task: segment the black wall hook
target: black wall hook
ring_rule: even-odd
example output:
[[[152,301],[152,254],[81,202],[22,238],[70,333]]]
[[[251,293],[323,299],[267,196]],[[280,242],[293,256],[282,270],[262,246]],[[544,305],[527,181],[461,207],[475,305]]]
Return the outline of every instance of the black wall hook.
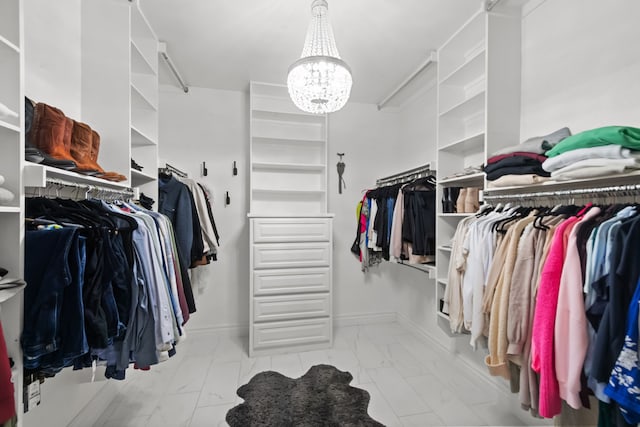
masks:
[[[202,176],[207,176],[208,174],[208,169],[206,167],[206,162],[202,162]]]

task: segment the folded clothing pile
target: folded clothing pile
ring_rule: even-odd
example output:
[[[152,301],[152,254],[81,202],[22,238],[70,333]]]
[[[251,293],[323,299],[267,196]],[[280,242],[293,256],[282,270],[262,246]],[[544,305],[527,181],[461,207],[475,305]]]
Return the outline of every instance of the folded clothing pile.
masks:
[[[553,180],[561,181],[620,174],[630,170],[640,168],[640,129],[631,127],[615,126],[608,126],[585,131],[572,136],[568,137],[547,152],[548,159],[542,165],[543,169],[548,172]]]
[[[72,170],[79,173],[117,182],[127,180],[125,176],[116,172],[106,172],[97,162],[100,145],[100,137],[98,133],[86,124],[68,118],[61,110],[43,103],[34,104],[31,100],[25,99],[25,129],[26,133],[25,146],[25,160],[67,170]]]
[[[488,159],[484,169],[490,187],[498,187],[528,185],[540,183],[548,180],[551,174],[543,168],[543,164],[548,158],[543,154],[571,135],[570,130],[565,127],[547,135],[530,138],[523,142],[503,149],[496,152]]]
[[[7,205],[11,203],[15,198],[15,197],[14,193],[5,188],[2,187],[3,183],[4,185],[5,180],[4,176],[0,175],[0,205]]]

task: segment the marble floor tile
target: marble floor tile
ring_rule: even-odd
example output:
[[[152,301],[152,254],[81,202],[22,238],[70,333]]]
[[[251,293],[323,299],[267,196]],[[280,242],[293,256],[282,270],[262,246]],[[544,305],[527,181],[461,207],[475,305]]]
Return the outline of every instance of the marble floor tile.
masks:
[[[431,412],[431,408],[420,397],[395,368],[378,368],[376,369],[368,369],[367,372],[397,416],[404,416],[418,414],[427,412]]]
[[[240,386],[248,383],[253,376],[260,372],[267,371],[271,370],[271,356],[263,356],[265,357],[250,358],[242,359],[239,373],[238,386]]]
[[[460,401],[453,390],[448,386],[442,383],[438,378],[433,375],[427,375],[423,376],[407,378],[406,380],[413,388],[421,399],[432,408],[434,413],[444,421],[448,426],[484,426],[488,424],[467,405]]]
[[[195,357],[186,357],[180,365],[176,372],[173,376],[172,380],[168,383],[166,392],[170,394],[175,393],[198,392],[202,389],[206,375],[212,362],[211,357],[206,357],[199,356]]]
[[[233,362],[219,363],[214,361],[209,370],[204,381],[204,385],[198,399],[197,407],[208,406],[212,406],[224,404],[232,404],[236,402],[236,390],[238,387],[238,382],[241,362],[237,361]]]
[[[489,426],[525,426],[529,425],[521,419],[510,412],[505,408],[500,406],[499,402],[491,402],[493,403],[472,406],[473,411],[479,415]],[[528,417],[527,413],[523,411],[524,416]]]
[[[399,419],[376,385],[372,382],[361,387],[370,393],[370,400],[368,409],[368,413],[372,418],[388,427],[401,427],[402,425]]]
[[[237,361],[247,357],[248,352],[247,347],[246,337],[221,337],[213,355],[213,360],[217,362],[222,362]]]
[[[332,349],[326,351],[328,358],[328,363],[343,371],[346,371],[350,372],[353,378],[351,385],[355,386],[372,382],[364,367],[360,365],[359,361],[355,354],[352,350],[344,349]]]
[[[195,409],[199,393],[191,393],[169,394],[164,396],[155,409],[153,413],[149,418],[148,427],[157,426],[188,427]]]
[[[376,345],[378,349],[391,364],[403,377],[418,376],[430,373],[430,370],[426,367],[424,363],[419,362],[406,348],[397,342],[381,344]]]
[[[280,373],[287,377],[292,378],[298,378],[306,372],[303,368],[302,364],[299,357],[297,353],[291,353],[293,354],[276,355],[271,357],[272,370]]]
[[[391,366],[391,362],[387,359],[383,353],[379,351],[375,344],[363,335],[361,335],[355,340],[354,352],[360,363],[360,365],[366,368],[372,368],[387,367]]]
[[[438,427],[446,425],[442,419],[434,413],[422,413],[424,414],[419,414],[402,417],[399,417],[403,427]]]
[[[150,416],[135,416],[130,418],[112,418],[108,419],[105,423],[98,425],[101,427],[148,427],[149,420]]]
[[[195,356],[212,357],[214,354],[220,342],[220,338],[214,334],[203,332],[195,332],[191,333],[188,333],[185,339],[177,345],[177,350],[179,355],[182,346],[187,347],[183,350],[190,356]]]
[[[227,427],[228,425],[225,420],[226,415],[229,409],[230,409],[235,405],[231,404],[223,404],[225,405],[220,405],[201,407],[197,407],[194,412],[191,420],[190,427]]]
[[[315,365],[328,363],[328,356],[326,350],[317,350],[311,351],[298,353],[302,366],[303,371],[307,372],[309,368]]]

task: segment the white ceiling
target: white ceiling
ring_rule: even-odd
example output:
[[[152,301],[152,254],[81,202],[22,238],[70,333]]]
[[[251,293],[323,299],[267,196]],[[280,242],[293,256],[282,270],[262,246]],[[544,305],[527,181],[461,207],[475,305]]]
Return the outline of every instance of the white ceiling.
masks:
[[[166,41],[169,55],[189,86],[234,90],[245,90],[250,80],[285,84],[288,67],[300,56],[310,17],[310,0],[140,0],[141,7],[161,41]],[[426,60],[431,50],[435,50],[484,3],[480,0],[329,0],[329,14],[340,55],[351,67],[354,81],[351,100],[358,102],[376,103],[386,96],[422,63]],[[168,81],[171,77],[164,75],[161,80]]]

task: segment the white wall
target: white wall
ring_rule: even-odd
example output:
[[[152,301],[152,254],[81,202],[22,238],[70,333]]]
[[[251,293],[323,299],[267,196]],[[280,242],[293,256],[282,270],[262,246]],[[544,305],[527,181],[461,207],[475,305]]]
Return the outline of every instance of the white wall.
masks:
[[[545,0],[532,0],[523,8],[524,16],[522,26],[522,106],[521,139],[569,125],[573,133],[605,125],[627,125],[640,126],[640,82],[640,58],[638,47],[640,31],[637,21],[640,16],[640,2],[633,0]]]
[[[61,109],[69,117],[81,120],[81,37],[80,0],[65,0],[52,2],[48,0],[31,0],[24,2],[24,45],[25,95],[37,102],[44,102]]]
[[[160,166],[167,162],[188,173],[190,177],[205,183],[213,192],[213,211],[221,239],[218,260],[206,267],[210,283],[203,295],[196,295],[197,312],[193,314],[188,324],[188,329],[211,328],[230,328],[247,327],[249,318],[249,239],[247,214],[249,206],[248,184],[249,169],[248,95],[241,92],[193,88],[187,94],[169,86],[161,88],[160,99]],[[208,177],[201,177],[201,164],[205,160],[208,171]],[[232,176],[233,161],[237,161],[238,175]],[[232,203],[226,207],[224,201],[228,190]]]

